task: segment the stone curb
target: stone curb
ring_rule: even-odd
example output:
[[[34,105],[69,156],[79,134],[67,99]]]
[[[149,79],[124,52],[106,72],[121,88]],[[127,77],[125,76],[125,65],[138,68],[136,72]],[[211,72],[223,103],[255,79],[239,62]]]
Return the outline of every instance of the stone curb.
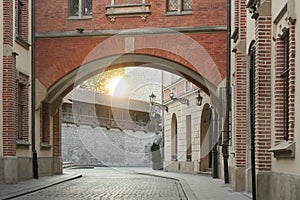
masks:
[[[156,177],[169,179],[178,181],[180,184],[184,193],[188,200],[198,200],[198,198],[197,198],[187,182],[183,179],[181,178],[177,178],[166,176],[154,174],[148,173],[136,172],[136,174],[146,175],[148,176],[152,176]]]
[[[26,194],[32,193],[38,191],[61,183],[79,178],[83,177],[82,176],[81,174],[74,174],[66,177],[62,177],[52,181],[41,182],[39,185],[31,187],[22,188],[17,191],[11,191],[7,193],[2,195],[0,193],[0,199],[2,200],[6,200],[11,199],[22,196]]]

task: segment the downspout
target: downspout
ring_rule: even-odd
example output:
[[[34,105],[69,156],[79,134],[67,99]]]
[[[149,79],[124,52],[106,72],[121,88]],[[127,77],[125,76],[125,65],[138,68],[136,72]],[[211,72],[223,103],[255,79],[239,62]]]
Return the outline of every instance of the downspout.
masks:
[[[227,98],[226,105],[226,114],[225,123],[226,121],[225,128],[226,134],[224,138],[224,141],[222,145],[222,149],[224,166],[224,180],[225,184],[229,184],[228,160],[229,155],[228,153],[229,139],[230,127],[231,119],[230,121],[231,103],[231,90],[230,86],[231,82],[231,0],[227,0],[227,54],[226,75],[226,100]]]
[[[32,156],[33,174],[33,178],[38,179],[38,164],[36,148],[35,137],[35,1],[31,0],[31,129],[32,149]]]

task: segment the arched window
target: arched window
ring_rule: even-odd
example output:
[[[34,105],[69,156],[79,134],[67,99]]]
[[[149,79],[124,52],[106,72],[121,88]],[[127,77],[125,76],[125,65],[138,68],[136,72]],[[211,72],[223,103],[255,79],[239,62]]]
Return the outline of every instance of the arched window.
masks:
[[[177,143],[178,139],[177,130],[177,119],[175,114],[172,115],[171,128],[171,160],[173,161],[177,161],[178,157],[177,159]]]

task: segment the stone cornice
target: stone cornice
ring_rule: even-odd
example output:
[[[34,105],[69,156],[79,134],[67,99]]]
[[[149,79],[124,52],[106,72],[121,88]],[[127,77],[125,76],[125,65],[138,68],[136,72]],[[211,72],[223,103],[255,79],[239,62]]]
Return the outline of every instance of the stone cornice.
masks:
[[[183,27],[161,28],[162,29],[156,28],[152,29],[152,28],[133,29],[121,30],[102,30],[88,31],[84,31],[81,33],[75,30],[74,31],[54,32],[37,32],[35,35],[36,38],[49,38],[70,37],[77,37],[98,36],[111,36],[120,34],[121,35],[131,35],[152,34],[162,34],[173,33],[176,31],[182,33],[199,33],[204,32],[208,33],[215,32],[223,32],[227,31],[227,29],[226,25],[222,26],[203,26]]]

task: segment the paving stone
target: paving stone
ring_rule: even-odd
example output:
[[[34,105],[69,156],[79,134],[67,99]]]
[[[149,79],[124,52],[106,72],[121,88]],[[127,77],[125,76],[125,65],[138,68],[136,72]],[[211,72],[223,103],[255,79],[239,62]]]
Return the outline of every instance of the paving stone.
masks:
[[[74,180],[63,183],[17,198],[15,199],[32,200],[30,199],[43,200],[60,200],[79,199],[86,200],[84,199],[123,200],[145,200],[143,199],[152,200],[177,200],[186,199],[180,185],[179,181],[173,179],[169,179],[125,172],[116,170],[109,168],[96,168],[94,169],[89,169],[81,170],[83,177],[79,179]]]

